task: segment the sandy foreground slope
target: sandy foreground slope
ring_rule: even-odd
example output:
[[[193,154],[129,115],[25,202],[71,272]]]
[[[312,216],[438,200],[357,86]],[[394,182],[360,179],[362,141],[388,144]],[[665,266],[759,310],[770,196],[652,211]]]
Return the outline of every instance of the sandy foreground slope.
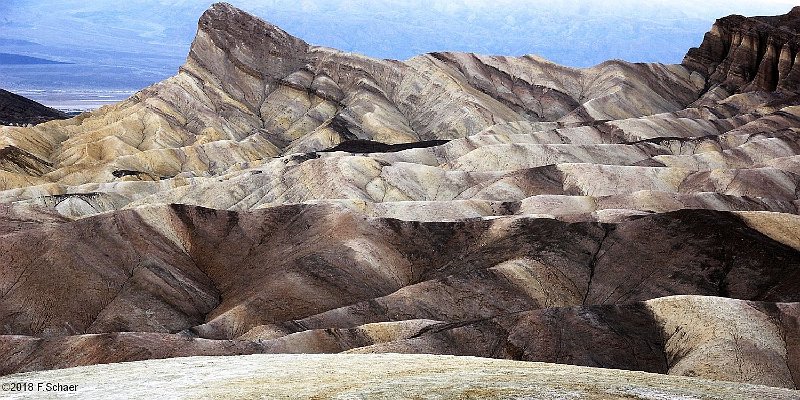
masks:
[[[8,398],[94,398],[121,399],[162,397],[180,399],[207,399],[336,398],[341,399],[360,398],[383,399],[410,398],[483,398],[506,399],[533,398],[632,399],[799,399],[797,391],[745,384],[617,370],[453,356],[380,354],[374,355],[334,355],[259,355],[224,357],[190,357],[72,368],[60,370],[19,374],[0,378],[0,384],[19,381],[56,383],[77,385],[77,391],[53,393],[38,392],[12,393]]]

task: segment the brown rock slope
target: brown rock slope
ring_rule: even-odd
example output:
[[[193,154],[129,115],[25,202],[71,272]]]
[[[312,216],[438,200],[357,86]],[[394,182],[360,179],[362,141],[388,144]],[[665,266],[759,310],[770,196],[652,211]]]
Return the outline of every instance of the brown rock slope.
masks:
[[[701,376],[790,387],[797,386],[797,303],[800,283],[800,251],[752,228],[759,216],[696,210],[653,215],[614,224],[574,223],[523,217],[421,223],[372,218],[331,206],[297,205],[240,213],[181,206],[140,208],[6,234],[0,237],[1,257],[6,272],[0,280],[0,323],[5,372],[183,355],[277,352],[336,352],[357,348],[361,351],[424,352],[534,360]],[[676,294],[724,296],[761,303],[699,297],[651,300]],[[713,324],[730,330],[721,333]]]
[[[404,61],[378,60],[311,45],[226,4],[215,4],[203,15],[188,58],[178,75],[142,91],[127,101],[76,118],[24,128],[0,127],[0,353],[0,373],[175,356],[299,352],[399,352],[468,355],[627,369],[798,388],[800,283],[800,89],[793,77],[797,9],[781,17],[727,17],[718,22],[698,49],[691,50],[682,65],[637,64],[615,61],[584,69],[562,67],[533,56],[514,58],[455,53],[427,54]]]

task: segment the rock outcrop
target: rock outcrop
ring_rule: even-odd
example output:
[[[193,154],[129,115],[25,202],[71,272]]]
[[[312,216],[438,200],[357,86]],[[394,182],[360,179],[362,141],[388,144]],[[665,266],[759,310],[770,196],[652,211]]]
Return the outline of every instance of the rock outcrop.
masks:
[[[693,48],[687,54],[683,64],[693,70],[699,71],[708,77],[708,85],[721,85],[728,90],[743,91],[763,90],[767,91],[780,90],[795,94],[800,90],[800,54],[800,6],[796,6],[787,15],[777,16],[748,18],[737,14],[717,20],[699,48]]]
[[[379,60],[311,45],[227,4],[215,4],[202,17],[187,61],[176,76],[141,91],[127,101],[67,120],[0,129],[0,353],[0,374],[155,358],[266,353],[436,353],[626,369],[797,389],[800,375],[800,101],[794,76],[797,8],[783,17],[723,17],[682,65],[640,64],[612,61],[587,69],[564,68],[532,55],[518,58],[455,53],[429,53],[405,61]]]

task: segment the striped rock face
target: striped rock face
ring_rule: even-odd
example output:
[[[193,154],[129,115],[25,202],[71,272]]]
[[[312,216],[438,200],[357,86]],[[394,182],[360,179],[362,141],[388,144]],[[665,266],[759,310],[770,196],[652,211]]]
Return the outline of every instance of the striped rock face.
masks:
[[[309,44],[227,4],[215,4],[202,17],[189,56],[178,74],[120,103],[75,118],[23,128],[0,127],[0,355],[0,374],[172,357],[292,353],[424,353],[591,366],[602,380],[624,369],[795,389],[800,385],[800,90],[794,79],[798,8],[783,17],[723,18],[680,66],[610,61],[585,70],[563,67],[534,56],[512,57],[436,52],[403,61],[373,59]],[[684,380],[662,377],[686,396],[760,397],[751,386],[716,382],[714,392],[690,391]],[[339,366],[378,356],[341,355],[327,360]],[[785,389],[763,397],[797,396]],[[750,32],[779,50],[753,42]],[[754,51],[756,69],[744,69]],[[511,367],[486,361],[488,370]],[[411,363],[435,362],[408,356]]]

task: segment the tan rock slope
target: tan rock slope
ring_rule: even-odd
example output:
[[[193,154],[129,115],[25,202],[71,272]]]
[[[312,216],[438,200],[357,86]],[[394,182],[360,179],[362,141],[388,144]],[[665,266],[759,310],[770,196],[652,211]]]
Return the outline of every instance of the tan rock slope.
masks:
[[[797,169],[791,159],[798,146],[789,131],[774,129],[796,125],[796,109],[786,106],[762,107],[782,95],[765,93],[743,95],[705,108],[685,108],[705,93],[705,76],[679,65],[635,64],[613,61],[586,69],[565,68],[535,57],[510,58],[454,53],[427,54],[403,62],[373,59],[309,45],[273,26],[225,4],[217,4],[204,14],[186,63],[178,75],[143,91],[127,101],[69,121],[40,125],[33,129],[3,129],[0,135],[7,149],[15,149],[3,174],[1,200],[57,207],[64,215],[79,216],[143,204],[180,202],[215,208],[243,210],[280,203],[330,199],[362,200],[367,203],[468,200],[518,202],[541,195],[552,195],[574,207],[558,207],[568,213],[593,213],[600,197],[623,196],[613,208],[647,209],[630,196],[650,198],[663,209],[680,209],[687,203],[720,202],[708,208],[796,212]],[[435,140],[453,140],[447,144],[386,154],[316,153],[349,140],[369,140],[390,144]],[[544,166],[547,185],[529,179],[541,175]],[[769,193],[754,186],[764,180],[770,182]],[[408,214],[392,203],[385,212]],[[593,181],[597,174],[609,177],[609,182]]]
[[[564,68],[534,56],[516,58],[454,53],[425,54],[405,61],[378,60],[308,44],[227,4],[215,4],[203,15],[187,61],[176,76],[141,91],[128,100],[75,118],[26,128],[0,127],[0,348],[0,374],[177,356],[271,353],[433,353],[616,368],[794,388],[800,387],[800,90],[794,78],[798,8],[779,17],[727,17],[718,21],[699,48],[690,50],[682,65],[640,64],[612,61],[587,69]]]

